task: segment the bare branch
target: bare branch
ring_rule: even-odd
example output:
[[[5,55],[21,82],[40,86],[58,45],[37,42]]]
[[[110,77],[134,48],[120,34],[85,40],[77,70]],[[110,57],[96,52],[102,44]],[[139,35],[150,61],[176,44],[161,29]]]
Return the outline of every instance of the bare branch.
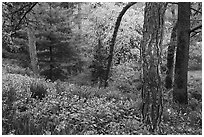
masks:
[[[202,28],[202,24],[198,26],[191,29],[190,32],[191,33],[197,30]]]
[[[29,3],[25,5],[16,10],[12,12],[10,13],[12,14],[16,14],[14,13],[18,12],[31,5],[30,3]]]
[[[27,10],[19,21],[14,30],[16,30],[21,23],[22,21],[25,17],[35,6],[38,2],[36,2]]]
[[[199,11],[193,8],[190,9],[196,11],[195,15],[197,13],[203,14],[202,13],[202,11]]]
[[[174,4],[178,5],[178,3],[176,2],[167,2],[170,4]]]
[[[195,30],[194,34],[193,34],[190,36],[191,38],[198,34],[199,33],[203,31],[198,31],[196,32]]]

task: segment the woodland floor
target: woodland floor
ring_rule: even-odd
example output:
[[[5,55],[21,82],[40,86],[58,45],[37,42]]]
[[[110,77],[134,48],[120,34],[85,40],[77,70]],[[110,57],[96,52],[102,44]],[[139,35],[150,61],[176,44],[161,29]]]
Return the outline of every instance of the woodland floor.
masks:
[[[125,93],[119,92],[115,89],[111,88],[105,89],[100,89],[88,86],[80,86],[73,84],[59,82],[61,83],[54,83],[48,82],[42,79],[36,79],[26,75],[30,73],[24,68],[18,66],[15,62],[15,60],[3,60],[2,77],[2,103],[2,134],[13,134],[17,135],[28,134],[40,135],[44,134],[48,135],[50,134],[65,135],[72,134],[76,135],[92,134],[96,135],[100,134],[111,135],[129,135],[150,134],[141,121],[141,112],[139,111],[141,100],[138,95],[139,92],[129,93]],[[185,113],[180,113],[178,105],[173,105],[170,101],[165,103],[162,117],[162,121],[160,125],[160,130],[156,134],[187,135],[198,135],[202,134],[202,71],[189,71],[189,80],[188,85],[189,103]],[[49,91],[43,99],[35,99],[30,96],[30,93],[43,93]],[[169,100],[168,93],[163,94],[167,96],[167,100]]]

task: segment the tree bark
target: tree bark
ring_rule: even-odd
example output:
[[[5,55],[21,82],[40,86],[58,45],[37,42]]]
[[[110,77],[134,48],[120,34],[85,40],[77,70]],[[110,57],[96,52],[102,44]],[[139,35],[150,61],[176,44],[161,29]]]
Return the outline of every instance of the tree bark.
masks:
[[[168,47],[167,58],[167,69],[165,81],[165,86],[167,89],[171,89],[172,88],[173,74],[174,67],[175,61],[174,61],[175,59],[174,58],[175,50],[177,42],[177,21],[174,21],[173,24],[173,28],[171,34],[170,42]],[[172,18],[175,19],[176,19],[175,10],[175,8],[172,8]]]
[[[162,59],[161,58],[161,49],[163,38],[163,37],[164,14],[166,9],[167,3],[163,3],[147,2],[145,8],[144,18],[143,33],[143,38],[141,42],[142,66],[142,111],[143,121],[148,127],[149,131],[154,132],[157,128],[160,122],[162,113],[162,87],[161,76],[160,68]]]
[[[178,5],[178,22],[177,47],[176,56],[175,73],[174,80],[173,97],[174,101],[180,104],[186,104],[188,103],[187,88],[187,81],[188,65],[189,51],[190,33],[190,2],[179,2]]]
[[[174,58],[175,50],[177,42],[176,37],[177,39],[176,35],[177,37],[177,30],[176,26],[177,28],[176,24],[175,24],[172,31],[171,36],[171,38],[170,43],[168,47],[167,60],[167,69],[165,81],[165,86],[167,89],[171,89],[172,87],[173,76],[174,62]]]
[[[34,30],[32,29],[33,28],[28,26],[27,29],[29,46],[29,51],[31,63],[32,69],[35,77],[37,77],[39,73],[38,71],[38,67],[37,63],[38,65],[37,61],[38,63],[37,58],[36,43],[36,39],[35,37]]]
[[[110,44],[110,48],[108,60],[107,69],[104,81],[104,87],[107,87],[108,85],[108,79],[111,66],[113,56],[114,46],[117,34],[120,24],[121,21],[123,16],[128,9],[133,5],[137,3],[138,2],[131,2],[129,3],[123,8],[118,17],[115,25],[114,31]]]

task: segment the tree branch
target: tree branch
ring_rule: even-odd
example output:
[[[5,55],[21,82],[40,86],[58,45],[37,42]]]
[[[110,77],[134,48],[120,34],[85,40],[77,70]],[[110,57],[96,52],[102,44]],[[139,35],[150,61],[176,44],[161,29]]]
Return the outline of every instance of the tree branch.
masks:
[[[178,5],[178,2],[169,2],[167,3],[174,4]]]
[[[11,13],[11,14],[15,14],[15,13],[20,11],[24,9],[25,8],[30,6],[30,3],[29,3],[25,5],[16,10],[12,12]]]
[[[201,29],[202,28],[202,24],[198,26],[191,29],[190,32],[191,33],[198,29]]]
[[[203,31],[196,31],[198,32],[194,31],[194,32],[195,33],[190,36],[191,38],[198,34],[199,33]]]
[[[203,14],[202,13],[202,12],[197,10],[193,8],[189,8],[192,10],[196,11],[195,15],[197,13]]]
[[[19,21],[14,30],[16,30],[21,23],[22,21],[25,17],[35,6],[38,2],[36,2],[27,10]]]

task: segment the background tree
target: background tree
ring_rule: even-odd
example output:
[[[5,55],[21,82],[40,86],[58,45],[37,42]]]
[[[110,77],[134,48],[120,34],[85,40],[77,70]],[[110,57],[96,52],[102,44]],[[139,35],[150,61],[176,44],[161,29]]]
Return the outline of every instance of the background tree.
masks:
[[[22,39],[26,39],[26,32],[24,28],[28,25],[26,24],[30,21],[27,18],[27,14],[29,14],[37,4],[38,3],[26,2],[4,2],[3,5],[3,47],[3,55],[5,51],[6,51],[10,53],[15,53],[22,52],[22,49],[25,49],[27,45],[26,45],[24,40]],[[11,54],[11,57],[16,58],[16,56],[15,54]],[[19,54],[21,57],[18,57],[25,61],[21,55]]]
[[[165,87],[168,89],[172,88],[173,73],[175,61],[174,62],[174,57],[177,41],[177,17],[176,13],[177,9],[175,8],[178,8],[174,5],[172,5],[171,10],[172,17],[173,23],[172,21],[173,27],[171,34],[170,43],[168,45],[167,58],[167,62],[166,66],[167,68],[165,82]]]
[[[189,51],[190,33],[190,3],[178,3],[178,26],[177,45],[176,57],[175,72],[175,77],[174,88],[173,93],[174,101],[177,102],[181,104],[186,104],[188,103],[187,90],[187,83],[188,65]]]
[[[33,26],[28,26],[27,28],[28,38],[28,42],[30,57],[32,69],[34,73],[35,78],[36,77],[39,75],[38,68],[39,70],[38,65],[38,61],[37,56],[36,45],[35,30],[31,27]]]
[[[152,133],[153,132],[157,129],[158,124],[160,123],[162,112],[162,87],[160,69],[161,61],[161,49],[163,38],[164,13],[165,13],[166,8],[167,4],[165,3],[146,3],[144,16],[143,35],[143,40],[141,41],[142,61],[142,110],[143,120],[145,124],[149,125],[149,129]]]
[[[129,8],[133,5],[137,3],[133,2],[128,4],[127,4],[120,13],[117,19],[114,30],[110,45],[109,57],[108,58],[107,71],[105,77],[105,81],[104,86],[107,87],[108,85],[108,79],[111,66],[111,64],[113,56],[114,46],[118,30],[119,26],[120,26],[120,22],[121,22],[123,16],[128,9]]]
[[[40,25],[37,26],[38,33],[36,35],[37,39],[37,47],[38,53],[39,63],[41,70],[41,74],[46,76],[46,78],[50,79],[53,81],[59,79],[64,80],[67,76],[69,71],[73,71],[68,69],[71,64],[72,66],[79,60],[76,49],[74,47],[74,43],[72,37],[73,34],[71,28],[69,21],[69,19],[70,9],[64,9],[64,10],[60,7],[59,3],[49,3],[49,6],[47,3],[43,3],[37,10],[39,15],[42,12],[46,12],[47,10],[47,14],[41,15],[40,18]],[[77,68],[74,69],[77,70]]]
[[[190,32],[191,34],[190,50],[189,67],[187,67],[191,70],[193,69],[197,69],[201,68],[200,63],[201,60],[197,58],[200,58],[199,53],[200,52],[196,51],[196,46],[197,48],[200,46],[195,43],[198,39],[200,39],[201,34],[200,29],[202,27],[200,22],[202,21],[201,19],[202,11],[201,13],[200,3],[191,3],[191,28],[192,28]],[[171,39],[168,47],[167,56],[167,66],[166,79],[165,84],[168,89],[172,88],[173,72],[174,67],[175,63],[174,55],[176,47],[177,39],[176,41],[177,35],[176,30],[177,24],[176,26],[178,10],[177,9],[177,2],[175,5],[175,3],[170,5],[171,10],[172,14],[171,15],[170,20],[172,20],[172,23],[174,26],[171,33]],[[197,40],[195,40],[196,38]],[[195,54],[196,53],[198,54]]]

